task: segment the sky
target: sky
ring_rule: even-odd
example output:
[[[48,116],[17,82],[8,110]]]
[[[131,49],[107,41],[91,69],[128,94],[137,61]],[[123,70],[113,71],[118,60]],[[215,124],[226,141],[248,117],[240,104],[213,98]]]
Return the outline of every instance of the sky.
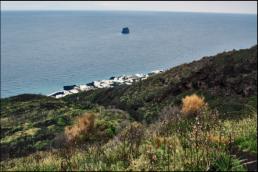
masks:
[[[257,14],[257,1],[148,1],[87,1],[27,1],[1,1],[1,10],[5,11],[6,10],[106,10],[133,11],[164,11],[187,12],[201,12],[224,13],[236,13]]]

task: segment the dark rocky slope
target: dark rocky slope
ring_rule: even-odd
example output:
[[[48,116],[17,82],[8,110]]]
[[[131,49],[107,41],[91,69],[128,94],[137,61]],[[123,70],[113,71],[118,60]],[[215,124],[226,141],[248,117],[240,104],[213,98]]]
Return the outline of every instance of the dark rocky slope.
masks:
[[[237,50],[221,53],[211,57],[204,57],[200,60],[187,64],[183,64],[173,68],[165,72],[152,77],[144,81],[136,83],[131,86],[122,86],[109,89],[105,89],[72,95],[63,99],[70,102],[83,105],[89,103],[96,103],[107,106],[114,106],[129,111],[136,119],[141,120],[145,119],[148,121],[154,120],[161,108],[169,104],[179,104],[182,97],[183,96],[192,92],[197,92],[205,96],[210,105],[228,113],[230,109],[239,110],[239,111],[243,109],[243,104],[247,103],[250,99],[254,99],[257,94],[257,45],[249,49]]]

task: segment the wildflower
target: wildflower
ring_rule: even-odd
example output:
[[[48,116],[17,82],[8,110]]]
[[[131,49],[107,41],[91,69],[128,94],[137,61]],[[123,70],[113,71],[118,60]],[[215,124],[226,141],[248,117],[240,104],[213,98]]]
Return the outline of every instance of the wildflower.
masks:
[[[152,156],[152,160],[155,161],[157,160],[157,157],[154,153]]]

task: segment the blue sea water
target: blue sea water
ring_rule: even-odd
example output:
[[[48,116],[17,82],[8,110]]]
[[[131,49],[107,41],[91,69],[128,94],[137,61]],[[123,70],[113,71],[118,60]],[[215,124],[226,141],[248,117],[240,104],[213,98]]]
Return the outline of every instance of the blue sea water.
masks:
[[[209,55],[214,55],[220,52],[233,49],[248,48],[257,43],[257,15],[223,14],[193,13],[147,12],[134,12],[60,11],[32,11],[28,12],[16,11],[8,12],[1,12],[1,97],[6,97],[24,93],[37,93],[46,94],[61,90],[64,85],[77,84],[84,84],[94,80],[103,79],[107,79],[111,76],[116,75],[142,73],[146,73],[152,70],[161,69],[165,69]],[[130,31],[130,35],[122,35],[120,30],[124,27],[129,27]]]

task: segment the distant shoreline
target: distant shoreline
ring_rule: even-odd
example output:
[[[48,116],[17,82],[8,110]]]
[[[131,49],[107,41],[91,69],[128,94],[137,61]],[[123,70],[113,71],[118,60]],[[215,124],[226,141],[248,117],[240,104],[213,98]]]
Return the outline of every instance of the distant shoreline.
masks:
[[[76,85],[71,85],[63,86],[63,90],[62,91],[58,91],[48,94],[47,96],[56,98],[60,98],[64,97],[68,95],[75,94],[80,92],[84,92],[100,88],[110,88],[121,85],[131,85],[135,82],[139,82],[138,81],[147,79],[150,76],[163,72],[165,70],[155,70],[146,74],[138,73],[131,75],[123,75],[115,77],[116,76],[111,76],[109,79],[92,81],[92,82],[86,84]]]

